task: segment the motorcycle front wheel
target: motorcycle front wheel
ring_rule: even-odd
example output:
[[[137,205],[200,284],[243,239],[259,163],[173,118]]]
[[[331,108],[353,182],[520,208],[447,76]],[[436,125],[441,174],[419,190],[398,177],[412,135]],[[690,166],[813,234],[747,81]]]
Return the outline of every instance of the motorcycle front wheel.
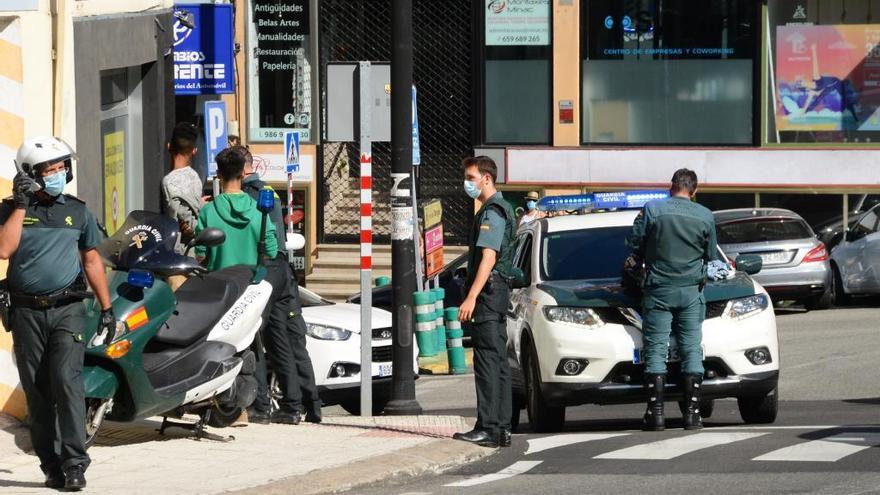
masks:
[[[86,440],[85,447],[88,448],[93,445],[103,424],[107,407],[103,407],[107,400],[88,398],[86,400],[86,409],[85,424]]]

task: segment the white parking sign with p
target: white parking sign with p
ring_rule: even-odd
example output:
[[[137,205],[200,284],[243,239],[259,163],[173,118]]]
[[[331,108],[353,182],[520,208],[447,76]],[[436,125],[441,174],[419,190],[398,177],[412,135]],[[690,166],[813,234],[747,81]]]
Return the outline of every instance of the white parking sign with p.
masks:
[[[205,128],[207,167],[209,176],[216,176],[217,167],[215,160],[218,153],[227,147],[228,139],[226,112],[226,107],[225,102],[219,101],[207,101],[204,106]]]

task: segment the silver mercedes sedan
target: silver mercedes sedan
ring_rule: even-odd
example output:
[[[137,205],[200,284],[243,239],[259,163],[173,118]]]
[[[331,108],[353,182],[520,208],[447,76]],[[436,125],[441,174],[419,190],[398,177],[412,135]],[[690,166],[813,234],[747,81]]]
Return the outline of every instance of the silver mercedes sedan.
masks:
[[[775,301],[792,300],[802,303],[809,309],[828,309],[833,302],[832,279],[828,253],[824,244],[817,237],[805,220],[797,214],[789,210],[774,208],[724,210],[714,212],[719,246],[731,260],[742,254],[759,255],[763,261],[763,269],[752,277],[761,284]]]

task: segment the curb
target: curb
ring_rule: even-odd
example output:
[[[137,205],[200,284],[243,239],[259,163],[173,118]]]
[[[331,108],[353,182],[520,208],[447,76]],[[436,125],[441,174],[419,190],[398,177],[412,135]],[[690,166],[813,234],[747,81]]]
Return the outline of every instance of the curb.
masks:
[[[313,471],[304,475],[295,476],[257,487],[231,492],[240,495],[286,495],[294,492],[301,495],[312,495],[342,491],[395,478],[414,477],[429,473],[437,473],[481,458],[495,453],[496,449],[485,448],[459,441],[448,439],[439,439],[423,445],[408,448],[331,469]]]
[[[435,356],[422,358],[418,358],[419,373],[429,375],[450,375],[446,352],[442,352]],[[472,373],[473,361],[473,348],[467,347],[465,350],[465,358],[468,369],[468,373]]]

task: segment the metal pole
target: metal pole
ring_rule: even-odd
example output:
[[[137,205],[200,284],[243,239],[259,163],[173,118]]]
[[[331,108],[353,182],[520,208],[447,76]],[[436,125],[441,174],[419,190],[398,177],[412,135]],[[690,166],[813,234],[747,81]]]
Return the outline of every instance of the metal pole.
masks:
[[[391,170],[394,183],[391,194],[392,218],[392,258],[393,312],[392,318],[393,336],[393,366],[391,399],[384,412],[391,415],[409,415],[420,414],[422,410],[415,396],[415,381],[413,369],[413,294],[416,288],[415,264],[416,260],[413,239],[413,230],[416,226],[412,206],[412,194],[405,184],[409,182],[413,159],[412,140],[412,115],[413,51],[412,0],[393,0],[392,5],[391,119],[392,159]]]
[[[370,62],[359,62],[360,119],[360,170],[361,184],[360,224],[361,288],[361,373],[360,410],[363,417],[372,416],[372,318],[371,314],[372,296],[371,287],[372,255],[372,170],[370,129],[371,125],[371,109]]]

